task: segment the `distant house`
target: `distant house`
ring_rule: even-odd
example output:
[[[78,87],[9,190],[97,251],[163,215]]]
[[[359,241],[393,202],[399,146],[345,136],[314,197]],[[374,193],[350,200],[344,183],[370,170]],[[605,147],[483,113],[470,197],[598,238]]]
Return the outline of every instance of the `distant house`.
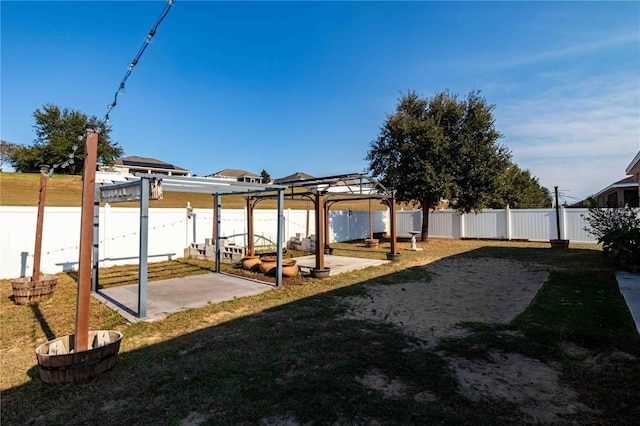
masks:
[[[191,172],[190,171],[162,161],[154,158],[131,156],[115,160],[110,169],[121,174],[134,174],[138,173],[157,174],[162,174],[172,176],[190,176]]]
[[[631,207],[639,207],[638,176],[629,176],[612,184],[600,191],[594,196],[597,202],[597,207],[617,207],[627,205]]]
[[[629,165],[625,170],[627,175],[630,175],[635,177],[638,184],[640,185],[640,151],[639,151]],[[640,186],[639,189],[640,191]]]
[[[297,172],[287,176],[273,180],[274,184],[281,185],[285,185],[287,184],[296,182],[307,179],[314,179],[314,176],[301,172]]]
[[[204,177],[217,179],[221,180],[234,181],[246,183],[263,183],[263,180],[261,176],[243,170],[231,169],[225,169],[215,173],[207,175]]]

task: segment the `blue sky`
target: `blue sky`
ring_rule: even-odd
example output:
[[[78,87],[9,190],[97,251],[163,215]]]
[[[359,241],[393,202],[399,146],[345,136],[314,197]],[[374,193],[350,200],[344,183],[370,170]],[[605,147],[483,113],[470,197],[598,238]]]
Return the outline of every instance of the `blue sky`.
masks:
[[[464,96],[471,90],[481,90],[488,103],[495,104],[496,125],[519,167],[530,170],[548,189],[557,184],[570,201],[596,192],[624,176],[624,170],[640,148],[640,2],[214,2],[177,0],[130,77],[111,114],[112,138],[130,155],[154,157],[204,175],[230,167],[258,173],[264,168],[275,179],[301,170],[317,177],[364,171],[368,165],[364,158],[385,117],[394,110],[399,96],[411,88],[426,97],[447,89]],[[59,2],[1,1],[1,139],[30,145],[34,138],[32,112],[46,103],[77,109],[102,118],[124,74],[164,6],[164,1]]]

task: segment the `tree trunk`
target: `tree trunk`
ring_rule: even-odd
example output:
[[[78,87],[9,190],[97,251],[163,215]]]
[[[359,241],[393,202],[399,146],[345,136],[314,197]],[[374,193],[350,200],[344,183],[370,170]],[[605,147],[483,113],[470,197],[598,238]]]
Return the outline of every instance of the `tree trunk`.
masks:
[[[427,241],[428,239],[429,216],[429,209],[430,203],[423,201],[422,204],[422,208],[423,216],[421,232],[421,241]]]

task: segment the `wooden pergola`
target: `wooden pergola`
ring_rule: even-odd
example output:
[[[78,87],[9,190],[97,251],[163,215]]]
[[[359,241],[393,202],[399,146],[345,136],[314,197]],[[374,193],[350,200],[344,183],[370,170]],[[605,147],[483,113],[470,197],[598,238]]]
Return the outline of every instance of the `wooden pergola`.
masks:
[[[315,210],[316,260],[315,269],[311,269],[312,276],[323,276],[327,271],[324,265],[324,259],[325,249],[329,249],[329,211],[332,205],[339,202],[362,200],[380,200],[390,208],[390,250],[387,254],[387,260],[398,260],[401,254],[397,252],[396,219],[396,208],[395,191],[385,187],[377,180],[365,174],[345,174],[341,175],[315,178],[302,179],[287,183],[288,188],[283,196],[287,199],[307,200],[314,203]],[[275,195],[265,194],[247,197],[248,226],[252,227],[253,219],[253,209],[258,202],[265,199],[272,199]],[[250,243],[247,251],[252,255],[254,251],[252,239],[249,239]],[[372,228],[370,215],[370,229]]]

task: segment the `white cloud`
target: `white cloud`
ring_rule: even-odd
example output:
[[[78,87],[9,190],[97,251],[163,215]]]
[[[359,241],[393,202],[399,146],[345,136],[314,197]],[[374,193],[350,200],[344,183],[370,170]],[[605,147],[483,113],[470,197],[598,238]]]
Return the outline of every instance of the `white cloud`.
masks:
[[[515,160],[521,167],[530,169],[545,186],[556,185],[563,186],[582,196],[596,192],[625,175],[625,168],[640,148],[640,84],[636,76],[620,75],[592,78],[546,90],[530,98],[501,105],[496,111],[497,127],[506,137],[502,140],[512,151]]]
[[[637,45],[640,40],[638,31],[633,31],[625,34],[619,34],[604,38],[595,39],[589,42],[583,42],[573,45],[544,51],[536,53],[528,52],[522,56],[510,56],[509,59],[498,61],[492,65],[502,68],[515,66],[528,65],[570,57],[576,57],[588,55],[598,51],[611,49],[620,46],[624,46],[631,43],[635,43]]]

